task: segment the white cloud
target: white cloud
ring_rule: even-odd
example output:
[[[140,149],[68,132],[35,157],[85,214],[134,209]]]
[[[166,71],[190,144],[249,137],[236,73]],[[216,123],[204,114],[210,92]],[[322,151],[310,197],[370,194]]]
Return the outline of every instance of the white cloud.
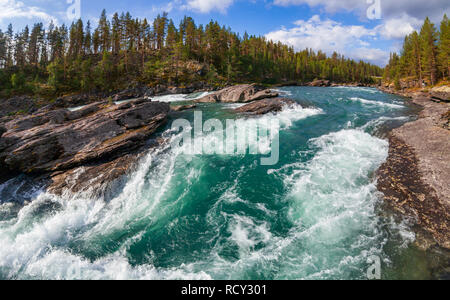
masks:
[[[22,18],[32,19],[35,18],[40,19],[44,21],[49,22],[57,19],[48,14],[44,11],[38,7],[25,5],[24,2],[15,0],[0,0],[0,21],[5,20],[3,19]]]
[[[436,23],[440,22],[444,13],[450,14],[450,1],[446,0],[401,0],[381,0],[381,19],[376,27],[368,29],[363,26],[346,26],[328,19],[322,21],[316,16],[307,21],[299,21],[295,23],[296,27],[289,29],[283,29],[266,34],[268,38],[287,43],[299,49],[310,47],[316,50],[322,49],[328,53],[335,51],[356,59],[361,59],[379,64],[385,63],[389,53],[371,46],[373,42],[391,40],[396,46],[390,50],[396,51],[404,37],[415,30],[419,30],[426,16]],[[341,0],[337,1],[325,0],[272,0],[275,5],[287,7],[294,5],[307,5],[314,8],[319,8],[328,13],[349,12],[355,13],[362,19],[367,19],[367,11],[374,1],[358,0]]]
[[[385,23],[377,27],[377,29],[381,36],[386,39],[403,39],[407,35],[411,34],[415,30],[419,28],[423,22],[423,21],[407,15],[408,14],[404,14],[399,18],[388,19]]]
[[[188,9],[196,11],[203,13],[208,13],[212,11],[218,11],[222,13],[226,13],[227,9],[234,3],[234,0],[187,0],[186,7]]]
[[[375,39],[378,34],[378,28],[368,29],[363,26],[345,25],[329,19],[322,20],[317,14],[307,21],[301,20],[295,22],[295,27],[288,29],[284,28],[269,33],[265,36],[269,39],[286,43],[292,46],[297,50],[302,50],[306,48],[311,48],[315,50],[321,50],[329,54],[335,51],[352,58],[360,59],[381,65],[385,63],[390,54],[380,49],[370,48],[370,41]]]

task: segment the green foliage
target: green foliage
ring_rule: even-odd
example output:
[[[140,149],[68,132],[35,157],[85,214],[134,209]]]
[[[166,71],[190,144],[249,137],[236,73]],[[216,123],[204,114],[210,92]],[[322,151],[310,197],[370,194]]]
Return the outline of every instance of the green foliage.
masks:
[[[110,53],[106,52],[103,52],[102,60],[100,62],[96,67],[95,73],[96,85],[102,88],[103,89],[108,90],[112,88],[113,84],[113,75],[114,68]]]
[[[48,65],[47,70],[49,75],[48,78],[48,84],[57,92],[60,90],[64,82],[64,70],[62,64],[57,60]]]
[[[25,77],[23,73],[14,73],[11,77],[11,87],[14,89],[19,90],[23,88],[25,84]]]
[[[450,44],[449,21],[445,14],[438,31],[433,23],[427,17],[425,20],[420,32],[415,31],[411,34],[405,37],[402,50],[400,56],[395,53],[392,54],[389,62],[385,69],[383,80],[388,81],[393,81],[396,86],[398,78],[407,78],[415,81],[417,86],[421,87],[423,81],[434,86],[440,79],[448,79],[450,75]]]
[[[5,74],[20,73],[29,74],[31,85],[25,85],[25,90],[31,88],[36,94],[44,91],[47,82],[54,93],[100,90],[107,91],[138,82],[151,85],[162,84],[187,85],[196,81],[203,81],[218,86],[226,83],[253,82],[267,83],[292,82],[307,82],[317,78],[326,79],[341,83],[350,82],[371,83],[373,76],[381,76],[382,68],[367,63],[350,60],[336,53],[329,57],[320,51],[316,52],[309,49],[297,52],[292,47],[268,40],[264,37],[250,36],[246,34],[242,37],[214,21],[209,22],[206,26],[196,24],[192,18],[186,16],[178,26],[165,13],[156,17],[153,22],[133,18],[129,13],[114,14],[110,21],[103,10],[97,28],[91,29],[89,21],[85,26],[81,20],[74,22],[69,28],[64,25],[56,26],[52,23],[44,30],[42,23],[37,23],[31,29],[27,28],[13,36],[11,27],[7,34],[0,34],[0,69]],[[9,82],[5,82],[0,72],[0,85],[7,88],[10,84],[14,91],[23,91],[23,84]]]
[[[5,72],[5,70],[0,69],[0,90],[2,90],[10,88],[11,84],[9,76],[7,72]]]
[[[394,86],[396,90],[401,90],[401,86],[400,81],[398,74],[397,74],[394,80]]]
[[[450,77],[450,23],[446,14],[443,19],[440,26],[439,41],[438,47],[439,51],[438,57],[439,61],[439,69],[441,73],[442,77]]]

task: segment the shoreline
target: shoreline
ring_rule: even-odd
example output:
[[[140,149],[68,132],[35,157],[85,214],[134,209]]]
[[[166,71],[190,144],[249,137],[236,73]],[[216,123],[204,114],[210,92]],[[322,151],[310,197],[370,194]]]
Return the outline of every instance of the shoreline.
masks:
[[[450,251],[450,186],[447,181],[450,176],[450,130],[445,127],[445,121],[442,116],[450,110],[450,103],[439,103],[432,101],[430,94],[387,91],[380,87],[381,91],[412,98],[412,102],[422,108],[417,120],[405,124],[398,128],[392,130],[388,133],[389,145],[389,153],[387,161],[381,166],[377,172],[378,181],[377,186],[378,190],[384,194],[384,202],[393,210],[403,216],[412,218],[419,229],[424,231],[423,239],[417,242],[419,247],[427,249],[433,246],[437,246]]]

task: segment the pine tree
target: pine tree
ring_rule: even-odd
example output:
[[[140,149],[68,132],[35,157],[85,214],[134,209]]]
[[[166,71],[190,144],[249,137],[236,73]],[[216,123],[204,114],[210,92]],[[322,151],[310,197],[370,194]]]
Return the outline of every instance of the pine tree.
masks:
[[[439,43],[439,53],[440,69],[443,77],[450,78],[450,24],[447,16],[445,14],[440,26]]]
[[[431,22],[427,17],[421,29],[420,35],[421,39],[422,61],[424,73],[428,75],[432,86],[437,82],[437,48],[436,44],[437,38],[437,34],[435,26]]]
[[[106,16],[106,10],[103,10],[100,18],[97,30],[98,30],[100,46],[101,46],[100,51],[102,52],[106,52],[110,50],[110,24]]]
[[[37,92],[41,82],[47,82],[56,93],[81,90],[90,91],[94,89],[107,90],[127,85],[131,81],[149,84],[187,84],[198,80],[207,81],[213,84],[229,82],[253,82],[274,83],[282,81],[308,81],[318,78],[322,78],[342,82],[358,81],[370,83],[373,76],[379,76],[383,70],[379,67],[345,58],[336,53],[329,57],[323,52],[310,49],[297,52],[291,47],[278,42],[269,41],[264,37],[250,36],[246,32],[242,38],[228,28],[212,20],[206,26],[196,25],[192,18],[186,16],[177,27],[166,13],[155,18],[151,25],[147,20],[133,19],[130,13],[114,14],[110,22],[106,15],[106,11],[102,11],[97,29],[92,30],[89,21],[84,28],[83,20],[77,20],[68,28],[63,24],[59,27],[50,22],[46,31],[41,23],[35,24],[30,32],[28,27],[15,34],[11,25],[5,33],[0,32],[0,87],[25,91],[17,82],[17,75],[13,88],[11,78],[12,74],[24,74],[28,82],[33,82]],[[405,58],[400,59],[393,55],[386,77],[394,78],[400,72],[415,75],[424,73],[420,64],[424,61],[422,36],[419,40],[417,33],[408,38],[408,42],[405,46]],[[439,43],[438,63],[441,73],[444,66],[442,52],[444,44]],[[190,70],[191,65],[202,65],[201,70]],[[409,61],[419,61],[419,68]],[[28,72],[34,68],[35,72]],[[6,90],[0,93],[7,94]]]

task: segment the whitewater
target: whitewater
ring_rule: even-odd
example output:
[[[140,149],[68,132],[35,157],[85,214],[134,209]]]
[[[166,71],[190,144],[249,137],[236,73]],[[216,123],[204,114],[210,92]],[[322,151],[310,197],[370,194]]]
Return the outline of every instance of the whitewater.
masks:
[[[395,218],[382,206],[382,195],[376,189],[376,171],[387,158],[389,145],[384,136],[387,131],[414,118],[415,110],[401,97],[385,94],[370,88],[343,88],[284,87],[280,89],[283,95],[297,101],[297,105],[285,108],[282,112],[258,117],[280,121],[280,161],[275,166],[260,166],[258,156],[246,154],[226,155],[187,155],[182,145],[175,146],[170,143],[148,152],[140,161],[137,170],[120,180],[108,198],[98,200],[90,189],[76,194],[66,192],[61,196],[53,195],[37,186],[29,186],[26,177],[21,176],[0,185],[0,279],[366,279],[371,257],[379,257],[382,263],[384,279],[408,278],[413,274],[425,274],[423,255],[414,245],[415,235],[409,225],[409,220]],[[206,103],[195,108],[203,111],[204,118],[233,119],[243,125],[251,120],[232,112],[237,105]],[[193,119],[193,111],[177,112],[158,134],[169,140],[178,136],[170,127],[170,123],[177,118]],[[154,100],[176,104],[190,102],[203,94],[169,95]]]

